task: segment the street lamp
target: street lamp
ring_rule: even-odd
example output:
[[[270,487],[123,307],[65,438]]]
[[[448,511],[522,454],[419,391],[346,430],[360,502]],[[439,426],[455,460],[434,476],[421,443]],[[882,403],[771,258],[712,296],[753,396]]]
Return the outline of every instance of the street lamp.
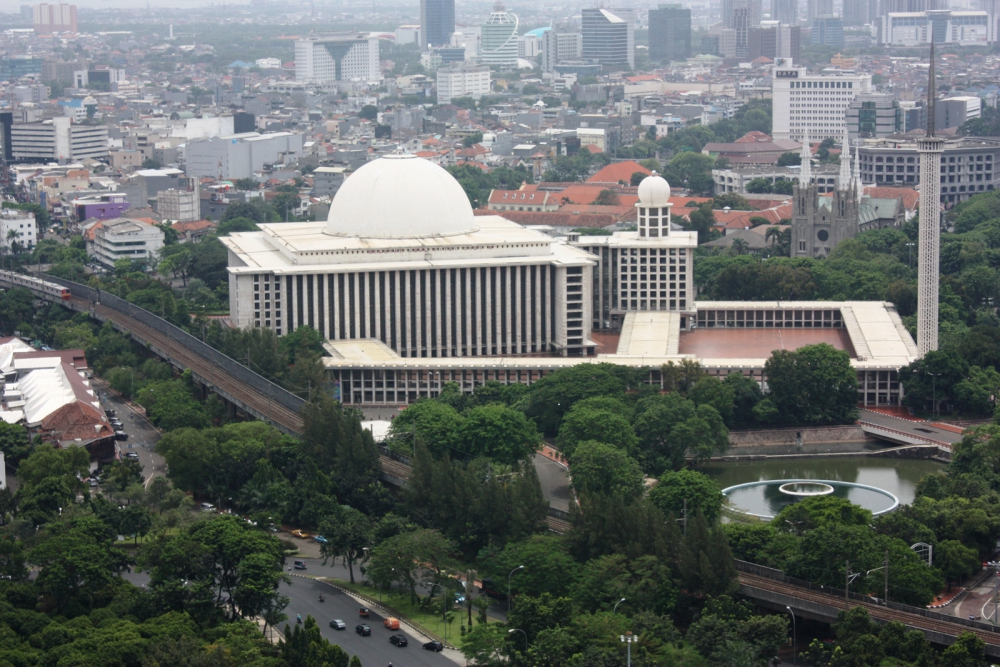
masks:
[[[509,573],[508,582],[508,614],[510,613],[511,605],[511,579],[512,575],[516,572],[524,569],[524,565],[520,565],[515,568]]]
[[[911,242],[909,242],[905,244],[908,248],[909,259],[908,262],[909,267],[912,268],[912,249],[915,245],[915,243]]]
[[[793,667],[795,667],[797,658],[797,639],[796,618],[794,612],[790,606],[786,605],[786,608],[792,616],[793,626]]]
[[[525,653],[528,649],[528,639],[526,634],[524,630],[515,628],[507,630],[509,635],[515,632],[520,632],[524,635],[525,643]]]
[[[622,603],[626,601],[626,597],[625,599],[624,597],[618,601],[614,606],[613,610],[613,614],[617,614],[617,607]]]
[[[938,415],[936,400],[936,378],[942,374],[940,373],[934,373],[924,370],[924,374],[932,376],[932,414],[936,419]]]
[[[627,644],[627,651],[628,649],[627,658],[627,667],[631,667],[631,645],[639,640],[638,636],[631,633],[631,631],[627,631],[625,634],[620,636],[620,641]]]

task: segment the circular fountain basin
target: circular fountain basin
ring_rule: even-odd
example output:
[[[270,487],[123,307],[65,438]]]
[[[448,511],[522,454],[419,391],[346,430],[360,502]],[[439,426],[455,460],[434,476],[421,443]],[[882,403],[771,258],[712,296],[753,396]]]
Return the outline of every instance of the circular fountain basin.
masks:
[[[776,480],[763,480],[730,486],[722,491],[727,503],[727,510],[736,514],[767,520],[774,518],[783,508],[807,498],[828,495],[843,498],[877,515],[889,513],[899,506],[899,499],[892,493],[883,489],[867,485],[833,480],[780,479]]]

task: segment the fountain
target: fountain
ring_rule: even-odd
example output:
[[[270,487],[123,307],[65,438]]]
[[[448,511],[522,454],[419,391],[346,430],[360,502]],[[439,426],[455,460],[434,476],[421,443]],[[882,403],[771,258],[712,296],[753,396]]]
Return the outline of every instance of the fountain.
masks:
[[[876,516],[895,510],[899,504],[898,498],[888,491],[872,486],[857,483],[829,480],[781,479],[755,481],[728,487],[722,491],[727,501],[727,510],[735,514],[767,520],[774,518],[785,507],[806,498],[830,495],[845,499],[870,511]]]

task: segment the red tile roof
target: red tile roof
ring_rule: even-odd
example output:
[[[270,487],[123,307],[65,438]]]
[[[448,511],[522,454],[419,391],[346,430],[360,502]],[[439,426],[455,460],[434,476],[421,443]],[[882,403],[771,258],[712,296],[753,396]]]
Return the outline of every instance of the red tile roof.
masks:
[[[889,199],[902,198],[904,209],[912,211],[919,208],[919,192],[911,188],[891,187],[864,186],[864,193],[874,198],[882,198]]]
[[[751,227],[750,218],[755,217],[761,217],[767,219],[770,224],[777,224],[782,220],[791,218],[793,210],[792,203],[787,203],[774,208],[760,211],[728,211],[714,210],[715,228],[740,229]]]
[[[215,223],[209,220],[203,220],[192,221],[176,222],[171,225],[172,228],[179,233],[183,233],[191,231],[199,231],[216,227]]]
[[[540,192],[536,190],[498,190],[491,191],[489,202],[491,204],[522,204],[543,205],[556,198],[556,193],[546,192]]]
[[[633,173],[640,172],[648,175],[652,172],[635,161],[623,161],[625,162],[612,163],[602,169],[586,180],[589,183],[618,183],[622,181],[629,183]]]

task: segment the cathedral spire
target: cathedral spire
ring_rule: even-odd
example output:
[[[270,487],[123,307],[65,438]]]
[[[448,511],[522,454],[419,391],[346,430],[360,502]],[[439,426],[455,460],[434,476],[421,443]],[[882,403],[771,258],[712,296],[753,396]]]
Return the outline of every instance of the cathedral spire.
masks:
[[[799,178],[800,187],[808,187],[811,183],[811,151],[808,134],[808,128],[805,128],[803,138],[803,145],[801,151],[801,164]]]
[[[856,147],[854,154],[854,164],[853,185],[856,191],[857,202],[860,204],[863,196],[863,185],[860,172],[860,160],[859,156],[860,152],[859,147]]]
[[[842,143],[842,148],[840,158],[840,169],[838,185],[838,189],[842,191],[849,191],[851,183],[850,160],[850,141],[847,126],[845,121]]]

